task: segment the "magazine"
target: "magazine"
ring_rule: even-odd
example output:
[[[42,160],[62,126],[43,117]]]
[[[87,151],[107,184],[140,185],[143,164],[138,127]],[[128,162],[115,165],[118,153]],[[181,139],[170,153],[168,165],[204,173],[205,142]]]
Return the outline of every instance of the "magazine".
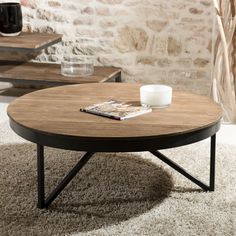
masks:
[[[101,103],[92,105],[85,108],[81,108],[80,111],[89,113],[114,119],[118,120],[122,120],[138,116],[152,111],[152,109],[147,107],[138,106],[134,106],[134,105],[122,102],[115,100],[111,100]]]

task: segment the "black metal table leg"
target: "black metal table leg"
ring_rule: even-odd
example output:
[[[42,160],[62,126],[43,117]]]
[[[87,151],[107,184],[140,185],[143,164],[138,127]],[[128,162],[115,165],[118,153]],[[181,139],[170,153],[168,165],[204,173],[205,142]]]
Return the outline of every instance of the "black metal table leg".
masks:
[[[210,158],[210,182],[209,191],[214,191],[215,187],[215,163],[216,147],[216,135],[214,135],[211,137],[211,141]]]
[[[40,209],[44,208],[45,202],[45,195],[44,178],[44,147],[38,144],[37,145],[37,166],[38,188],[38,205],[37,205]]]
[[[91,152],[87,152],[78,162],[71,170],[63,179],[57,186],[48,196],[45,201],[45,207],[48,207],[53,201],[60,193],[68,184],[82,168],[89,160],[93,155],[95,153]]]
[[[115,78],[115,82],[119,82],[117,83],[122,82],[121,74],[119,75]]]
[[[44,172],[44,147],[38,144],[37,145],[37,164],[38,184],[38,203],[37,205],[40,209],[48,207],[56,198],[75,176],[83,167],[89,160],[92,156],[93,156],[94,152],[87,152],[78,162],[62,180],[53,191],[49,194],[47,198],[45,200],[45,194],[44,177],[45,179]]]
[[[215,155],[216,139],[216,135],[212,135],[214,136],[211,136],[210,156],[210,176],[209,185],[206,184],[194,177],[184,169],[180,166],[174,162],[158,151],[150,151],[151,153],[167,164],[193,182],[202,188],[203,190],[208,191],[214,191],[215,179]]]

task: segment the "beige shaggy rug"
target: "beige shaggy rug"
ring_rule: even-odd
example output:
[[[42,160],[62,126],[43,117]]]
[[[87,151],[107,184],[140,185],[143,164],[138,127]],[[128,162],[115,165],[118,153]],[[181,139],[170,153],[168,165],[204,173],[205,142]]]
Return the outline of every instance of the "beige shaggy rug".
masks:
[[[102,153],[95,155],[55,201],[48,210],[40,210],[36,208],[36,152],[35,145],[27,143],[9,144],[0,144],[0,235],[82,235],[90,236],[97,235],[102,236],[107,235],[154,235],[235,235],[236,229],[236,146],[218,144],[217,148],[216,191],[212,193],[203,191],[179,174],[168,167],[155,157],[148,153],[128,153],[108,154]],[[169,150],[163,152],[203,180],[208,180],[209,162],[209,141]],[[46,183],[47,191],[53,187],[76,162],[82,153],[46,148]]]

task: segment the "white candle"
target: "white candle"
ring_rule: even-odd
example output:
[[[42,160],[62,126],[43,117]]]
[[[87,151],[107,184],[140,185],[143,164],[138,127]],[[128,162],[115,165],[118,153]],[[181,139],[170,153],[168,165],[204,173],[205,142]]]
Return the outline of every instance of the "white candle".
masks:
[[[171,104],[172,98],[172,89],[170,86],[162,85],[145,85],[140,88],[140,99],[141,105],[146,106],[155,107],[165,107]]]

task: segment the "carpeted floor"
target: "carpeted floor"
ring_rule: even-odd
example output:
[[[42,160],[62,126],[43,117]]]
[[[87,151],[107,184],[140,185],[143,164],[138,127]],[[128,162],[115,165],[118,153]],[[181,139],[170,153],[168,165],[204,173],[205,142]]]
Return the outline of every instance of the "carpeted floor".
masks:
[[[205,193],[185,178],[168,167],[149,153],[99,154],[93,157],[79,174],[64,191],[48,210],[40,210],[36,208],[36,160],[35,145],[25,142],[14,134],[10,129],[7,121],[0,120],[0,230],[0,236],[15,235],[42,235],[117,236],[138,235],[136,236],[179,235],[235,235],[236,229],[236,145],[230,145],[218,143],[217,148],[216,181],[216,191],[212,193]],[[207,182],[209,167],[209,141],[178,148],[164,151],[164,153],[180,164],[198,177]],[[46,148],[46,181],[47,191],[53,187],[82,154],[80,153]]]

